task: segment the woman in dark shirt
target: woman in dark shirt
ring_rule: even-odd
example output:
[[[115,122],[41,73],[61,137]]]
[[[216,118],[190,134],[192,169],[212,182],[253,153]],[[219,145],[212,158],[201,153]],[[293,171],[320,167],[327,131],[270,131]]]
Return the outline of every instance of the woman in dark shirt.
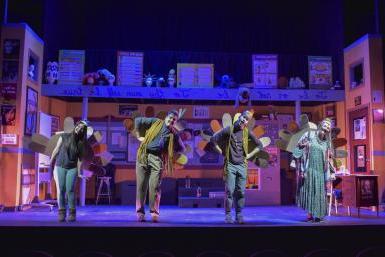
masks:
[[[57,189],[57,194],[59,221],[62,222],[66,220],[66,210],[65,195],[67,198],[69,209],[69,214],[68,221],[76,221],[76,216],[75,193],[74,189],[77,175],[81,178],[80,171],[81,162],[87,142],[87,128],[88,124],[87,121],[81,120],[75,126],[71,133],[63,133],[60,137],[54,150],[51,157],[51,165],[55,162],[54,173],[54,177]]]

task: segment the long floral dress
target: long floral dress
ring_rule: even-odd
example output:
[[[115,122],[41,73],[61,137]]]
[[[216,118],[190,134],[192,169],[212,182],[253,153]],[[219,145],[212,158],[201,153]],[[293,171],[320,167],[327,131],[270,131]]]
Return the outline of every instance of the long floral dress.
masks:
[[[315,218],[323,218],[327,213],[326,191],[325,188],[326,178],[325,173],[328,169],[327,152],[329,147],[328,140],[320,140],[316,132],[313,136],[307,137],[308,143],[304,149],[297,148],[294,154],[294,157],[301,158],[302,168],[302,172],[304,172],[304,176],[299,185],[297,195],[297,202],[298,206],[303,208]]]

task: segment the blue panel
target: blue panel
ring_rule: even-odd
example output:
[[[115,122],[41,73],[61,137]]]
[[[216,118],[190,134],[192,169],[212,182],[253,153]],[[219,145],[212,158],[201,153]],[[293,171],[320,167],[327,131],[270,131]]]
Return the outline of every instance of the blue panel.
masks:
[[[148,99],[156,99],[195,100],[225,100],[234,101],[238,93],[238,89],[203,88],[167,88],[145,87],[111,86],[93,86],[71,85],[42,85],[42,95],[46,96],[75,97],[90,96],[88,97],[107,98]],[[304,90],[264,89],[251,89],[251,100],[256,101],[294,101],[298,100],[303,101],[343,101],[346,93],[342,90]]]

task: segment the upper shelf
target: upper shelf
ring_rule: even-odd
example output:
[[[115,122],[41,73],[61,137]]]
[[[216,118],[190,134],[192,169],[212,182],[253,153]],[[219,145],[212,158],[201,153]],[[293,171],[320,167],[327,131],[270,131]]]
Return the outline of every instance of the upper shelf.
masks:
[[[205,100],[234,101],[238,94],[238,89],[208,88],[170,88],[148,87],[109,86],[95,86],[73,85],[54,85],[42,84],[42,95],[52,97],[84,97],[86,96],[96,98],[114,98],[137,99],[149,99],[172,100]],[[251,101],[297,101],[324,102],[331,102],[342,101],[346,98],[344,90],[320,90],[298,89],[251,89]]]

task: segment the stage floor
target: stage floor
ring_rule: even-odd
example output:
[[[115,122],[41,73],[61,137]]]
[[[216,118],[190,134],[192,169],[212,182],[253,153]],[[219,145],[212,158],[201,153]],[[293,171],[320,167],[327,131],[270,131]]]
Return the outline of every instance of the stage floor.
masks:
[[[0,212],[0,256],[12,257],[17,256],[43,256],[66,257],[73,256],[156,257],[257,257],[310,257],[355,257],[360,256],[383,257],[385,250],[385,214],[382,210],[378,218],[376,212],[366,209],[361,210],[361,217],[357,218],[357,210],[353,208],[351,217],[347,216],[346,210],[341,207],[338,215],[327,217],[324,223],[310,223],[304,222],[306,215],[304,211],[294,206],[273,206],[245,207],[244,214],[246,225],[224,224],[224,212],[222,208],[180,208],[176,206],[161,206],[161,219],[159,223],[145,222],[137,222],[133,206],[89,205],[78,209],[78,221],[73,223],[57,223],[57,210],[51,212],[47,209],[34,208],[21,212]],[[14,247],[16,241],[18,246]]]
[[[277,227],[288,226],[336,226],[385,225],[385,214],[382,210],[377,217],[377,213],[368,209],[361,209],[361,214],[358,218],[357,208],[352,208],[352,216],[348,216],[346,208],[339,207],[337,215],[327,216],[324,222],[318,223],[311,223],[305,222],[306,214],[303,210],[294,206],[269,206],[247,207],[244,210],[245,225],[224,224],[224,210],[221,208],[180,208],[176,206],[161,206],[161,214],[159,223],[152,223],[149,213],[146,214],[147,222],[137,222],[134,206],[99,205],[89,205],[84,207],[78,207],[77,212],[77,222],[71,223],[61,223],[57,222],[57,210],[50,211],[46,208],[35,207],[22,212],[4,212],[0,213],[0,226],[25,226],[29,227],[38,226],[75,226],[98,227],[197,227],[247,226],[252,227],[266,227],[273,226]]]

